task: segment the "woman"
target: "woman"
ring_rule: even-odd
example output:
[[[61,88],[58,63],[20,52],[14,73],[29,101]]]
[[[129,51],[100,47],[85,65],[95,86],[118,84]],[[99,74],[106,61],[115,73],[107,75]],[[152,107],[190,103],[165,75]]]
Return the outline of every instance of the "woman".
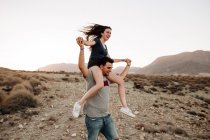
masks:
[[[109,56],[107,48],[105,44],[106,40],[107,42],[111,36],[111,31],[112,31],[111,27],[97,24],[95,24],[84,27],[82,31],[86,37],[86,40],[80,37],[77,38],[77,42],[80,42],[87,46],[90,46],[91,52],[91,53],[88,64],[88,68],[92,67],[92,70],[94,78],[97,84],[90,89],[85,94],[79,101],[74,104],[73,113],[73,117],[78,117],[81,109],[81,107],[85,102],[87,100],[96,94],[104,85],[102,72],[98,66],[97,65],[98,61],[102,58],[106,56],[110,57]],[[107,77],[111,82],[119,84],[118,85],[118,91],[120,98],[121,103],[123,107],[119,110],[122,112],[132,117],[136,117],[128,107],[126,102],[125,93],[124,80],[123,80],[125,76],[123,75],[119,76],[111,72]],[[131,60],[128,59],[113,59],[115,63],[116,62],[126,62],[126,63]],[[84,49],[80,50],[83,51],[83,50]],[[129,66],[131,65],[126,65]]]

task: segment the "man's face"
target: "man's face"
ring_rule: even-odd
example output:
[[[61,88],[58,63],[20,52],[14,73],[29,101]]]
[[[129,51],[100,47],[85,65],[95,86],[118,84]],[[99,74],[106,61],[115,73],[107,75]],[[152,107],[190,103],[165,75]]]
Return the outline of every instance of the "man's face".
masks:
[[[111,71],[112,71],[113,65],[112,63],[108,62],[103,66],[102,64],[100,67],[104,76],[108,76]]]

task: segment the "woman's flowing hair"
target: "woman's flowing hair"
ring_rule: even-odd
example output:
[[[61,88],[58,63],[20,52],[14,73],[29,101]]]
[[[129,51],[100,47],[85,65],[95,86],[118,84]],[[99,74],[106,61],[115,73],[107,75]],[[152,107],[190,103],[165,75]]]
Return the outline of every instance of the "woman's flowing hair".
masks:
[[[80,30],[83,34],[84,33],[85,36],[87,40],[88,40],[98,37],[96,38],[101,38],[101,32],[102,34],[105,30],[106,29],[110,29],[112,28],[108,26],[104,26],[99,24],[92,24],[84,27],[82,28],[84,29]]]

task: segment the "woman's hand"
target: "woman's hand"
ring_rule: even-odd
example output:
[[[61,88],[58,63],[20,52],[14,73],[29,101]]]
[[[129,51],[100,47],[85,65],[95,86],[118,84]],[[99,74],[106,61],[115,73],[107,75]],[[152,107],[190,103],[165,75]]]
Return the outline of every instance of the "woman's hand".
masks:
[[[84,41],[82,37],[77,37],[76,40],[77,44],[81,47],[79,48],[84,48]]]
[[[131,64],[131,60],[127,58],[126,57],[125,61],[127,64],[127,66],[130,66]]]

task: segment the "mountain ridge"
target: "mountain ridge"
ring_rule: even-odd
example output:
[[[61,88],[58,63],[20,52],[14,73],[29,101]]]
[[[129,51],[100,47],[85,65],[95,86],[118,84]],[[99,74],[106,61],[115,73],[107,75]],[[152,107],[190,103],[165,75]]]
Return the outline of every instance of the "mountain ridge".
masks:
[[[206,51],[198,50],[197,51],[191,52],[185,52],[173,55],[171,55],[159,57],[150,64],[146,66],[141,69],[140,69],[135,73],[142,74],[146,74],[150,75],[158,74],[162,75],[179,74],[185,74],[196,75],[200,73],[210,73],[210,51]]]
[[[159,57],[156,59],[151,63],[144,67],[131,67],[129,71],[129,74],[136,74],[157,75],[167,75],[180,74],[197,75],[201,73],[206,73],[210,74],[210,51],[196,50],[197,51],[189,52],[184,52],[173,55],[168,55]],[[57,72],[61,71],[70,72],[80,72],[80,71],[77,64],[67,63],[60,63],[56,64],[52,64],[39,68],[38,71],[52,71]],[[124,67],[120,66],[113,69],[113,72],[118,73],[122,71]]]

